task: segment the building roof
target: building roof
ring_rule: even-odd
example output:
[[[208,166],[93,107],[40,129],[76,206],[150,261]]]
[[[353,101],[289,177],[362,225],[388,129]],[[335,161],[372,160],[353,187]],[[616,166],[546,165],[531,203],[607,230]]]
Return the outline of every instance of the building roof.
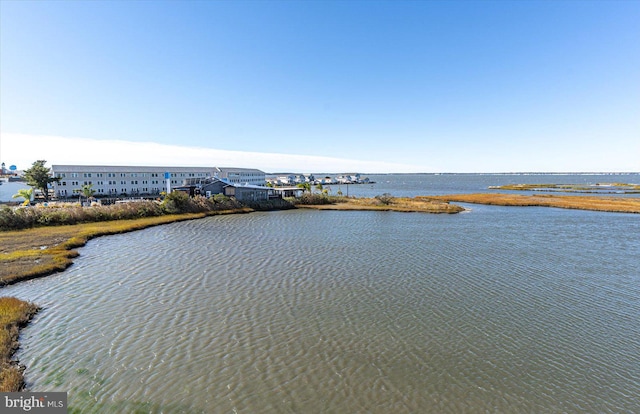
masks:
[[[193,172],[214,171],[214,167],[192,167],[158,166],[116,166],[94,165],[52,165],[52,170],[63,170],[69,172],[85,172],[89,170],[97,172],[139,172],[143,171],[148,172]]]
[[[255,172],[263,174],[265,174],[262,170],[251,168],[243,168],[223,167],[216,167],[212,168],[216,171],[221,172]]]
[[[227,180],[214,177],[211,181],[207,183],[203,183],[202,186],[204,186],[218,182],[222,182],[225,186],[229,186],[237,188],[244,188],[258,190],[272,190],[272,188],[271,187],[246,184],[234,183],[227,181]]]

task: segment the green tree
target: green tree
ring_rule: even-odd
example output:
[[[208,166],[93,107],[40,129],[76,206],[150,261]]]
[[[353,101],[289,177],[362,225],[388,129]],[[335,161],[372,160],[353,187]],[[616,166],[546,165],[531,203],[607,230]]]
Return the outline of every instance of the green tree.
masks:
[[[12,196],[12,198],[24,198],[25,202],[24,200],[23,206],[29,204],[31,197],[33,193],[33,189],[31,188],[29,189],[19,189],[17,193]]]
[[[167,213],[172,214],[184,213],[189,212],[192,203],[191,203],[189,195],[184,192],[180,191],[174,191],[166,195],[162,203],[163,208]]]
[[[318,183],[315,187],[315,189],[319,190],[319,192],[324,193],[323,189],[323,185],[320,183]]]
[[[49,183],[58,182],[59,178],[52,177],[51,174],[50,168],[45,167],[46,161],[44,160],[38,160],[32,164],[32,167],[24,171],[24,177],[28,185],[34,188],[42,191],[45,202],[49,200],[49,191],[48,193]]]

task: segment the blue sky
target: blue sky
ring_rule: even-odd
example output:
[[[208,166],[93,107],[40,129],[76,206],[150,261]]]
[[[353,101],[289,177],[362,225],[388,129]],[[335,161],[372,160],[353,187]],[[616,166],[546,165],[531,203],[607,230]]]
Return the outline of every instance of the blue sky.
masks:
[[[0,1],[0,159],[25,168],[42,157],[51,163],[212,165],[255,167],[270,171],[451,172],[576,171],[640,171],[640,1],[174,1]]]

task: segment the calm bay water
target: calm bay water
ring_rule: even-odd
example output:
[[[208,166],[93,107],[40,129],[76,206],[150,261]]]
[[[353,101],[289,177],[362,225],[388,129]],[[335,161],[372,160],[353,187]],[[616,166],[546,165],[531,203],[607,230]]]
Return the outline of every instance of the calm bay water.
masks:
[[[376,183],[372,185],[336,185],[328,186],[334,195],[340,190],[345,195],[369,197],[384,193],[389,193],[398,197],[411,197],[419,195],[435,195],[459,193],[476,193],[492,191],[487,187],[511,184],[565,184],[594,185],[600,183],[631,183],[640,184],[640,173],[633,174],[470,174],[396,174],[364,175]],[[509,191],[518,194],[530,194],[533,192]],[[640,196],[639,194],[625,196]],[[323,176],[320,174],[315,177]]]
[[[46,307],[24,331],[19,358],[28,368],[25,375],[32,391],[68,391],[70,404],[82,412],[249,413],[367,412],[444,413],[611,413],[640,412],[640,216],[554,209],[471,206],[472,211],[456,215],[378,212],[290,211],[216,217],[167,225],[121,235],[98,238],[88,243],[72,267],[60,274],[2,289],[2,293],[30,300]],[[467,184],[448,175],[450,191],[437,179],[424,183],[424,176],[382,176],[391,182],[373,186],[349,186],[356,191],[408,195],[475,191],[477,175]],[[486,176],[477,186],[497,185],[495,176]],[[530,182],[554,182],[538,178]]]

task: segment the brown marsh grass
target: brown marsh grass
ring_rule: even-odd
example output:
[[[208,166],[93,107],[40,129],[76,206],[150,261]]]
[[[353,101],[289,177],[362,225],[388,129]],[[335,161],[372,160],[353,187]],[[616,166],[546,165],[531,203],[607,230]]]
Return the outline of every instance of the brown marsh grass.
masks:
[[[511,184],[499,186],[491,186],[490,189],[499,190],[530,191],[545,191],[550,192],[557,191],[583,193],[618,193],[633,194],[640,193],[640,185],[636,184],[616,183],[601,183],[594,185],[572,184]]]
[[[634,197],[618,197],[584,196],[544,195],[534,195],[492,194],[479,193],[477,194],[464,194],[450,195],[417,197],[427,200],[437,200],[491,205],[512,206],[538,206],[597,211],[607,212],[640,213],[640,198]]]
[[[442,213],[452,214],[464,211],[464,208],[453,204],[449,204],[448,201],[438,200],[430,200],[419,197],[411,198],[400,198],[390,197],[386,202],[382,202],[378,199],[374,198],[351,198],[343,197],[339,203],[333,204],[304,205],[298,204],[297,208],[309,208],[323,210],[358,210],[381,211],[413,212]]]
[[[11,359],[18,347],[19,328],[25,325],[38,310],[38,307],[30,303],[11,297],[0,297],[0,392],[12,392],[21,391],[24,386],[23,372],[24,368]]]

